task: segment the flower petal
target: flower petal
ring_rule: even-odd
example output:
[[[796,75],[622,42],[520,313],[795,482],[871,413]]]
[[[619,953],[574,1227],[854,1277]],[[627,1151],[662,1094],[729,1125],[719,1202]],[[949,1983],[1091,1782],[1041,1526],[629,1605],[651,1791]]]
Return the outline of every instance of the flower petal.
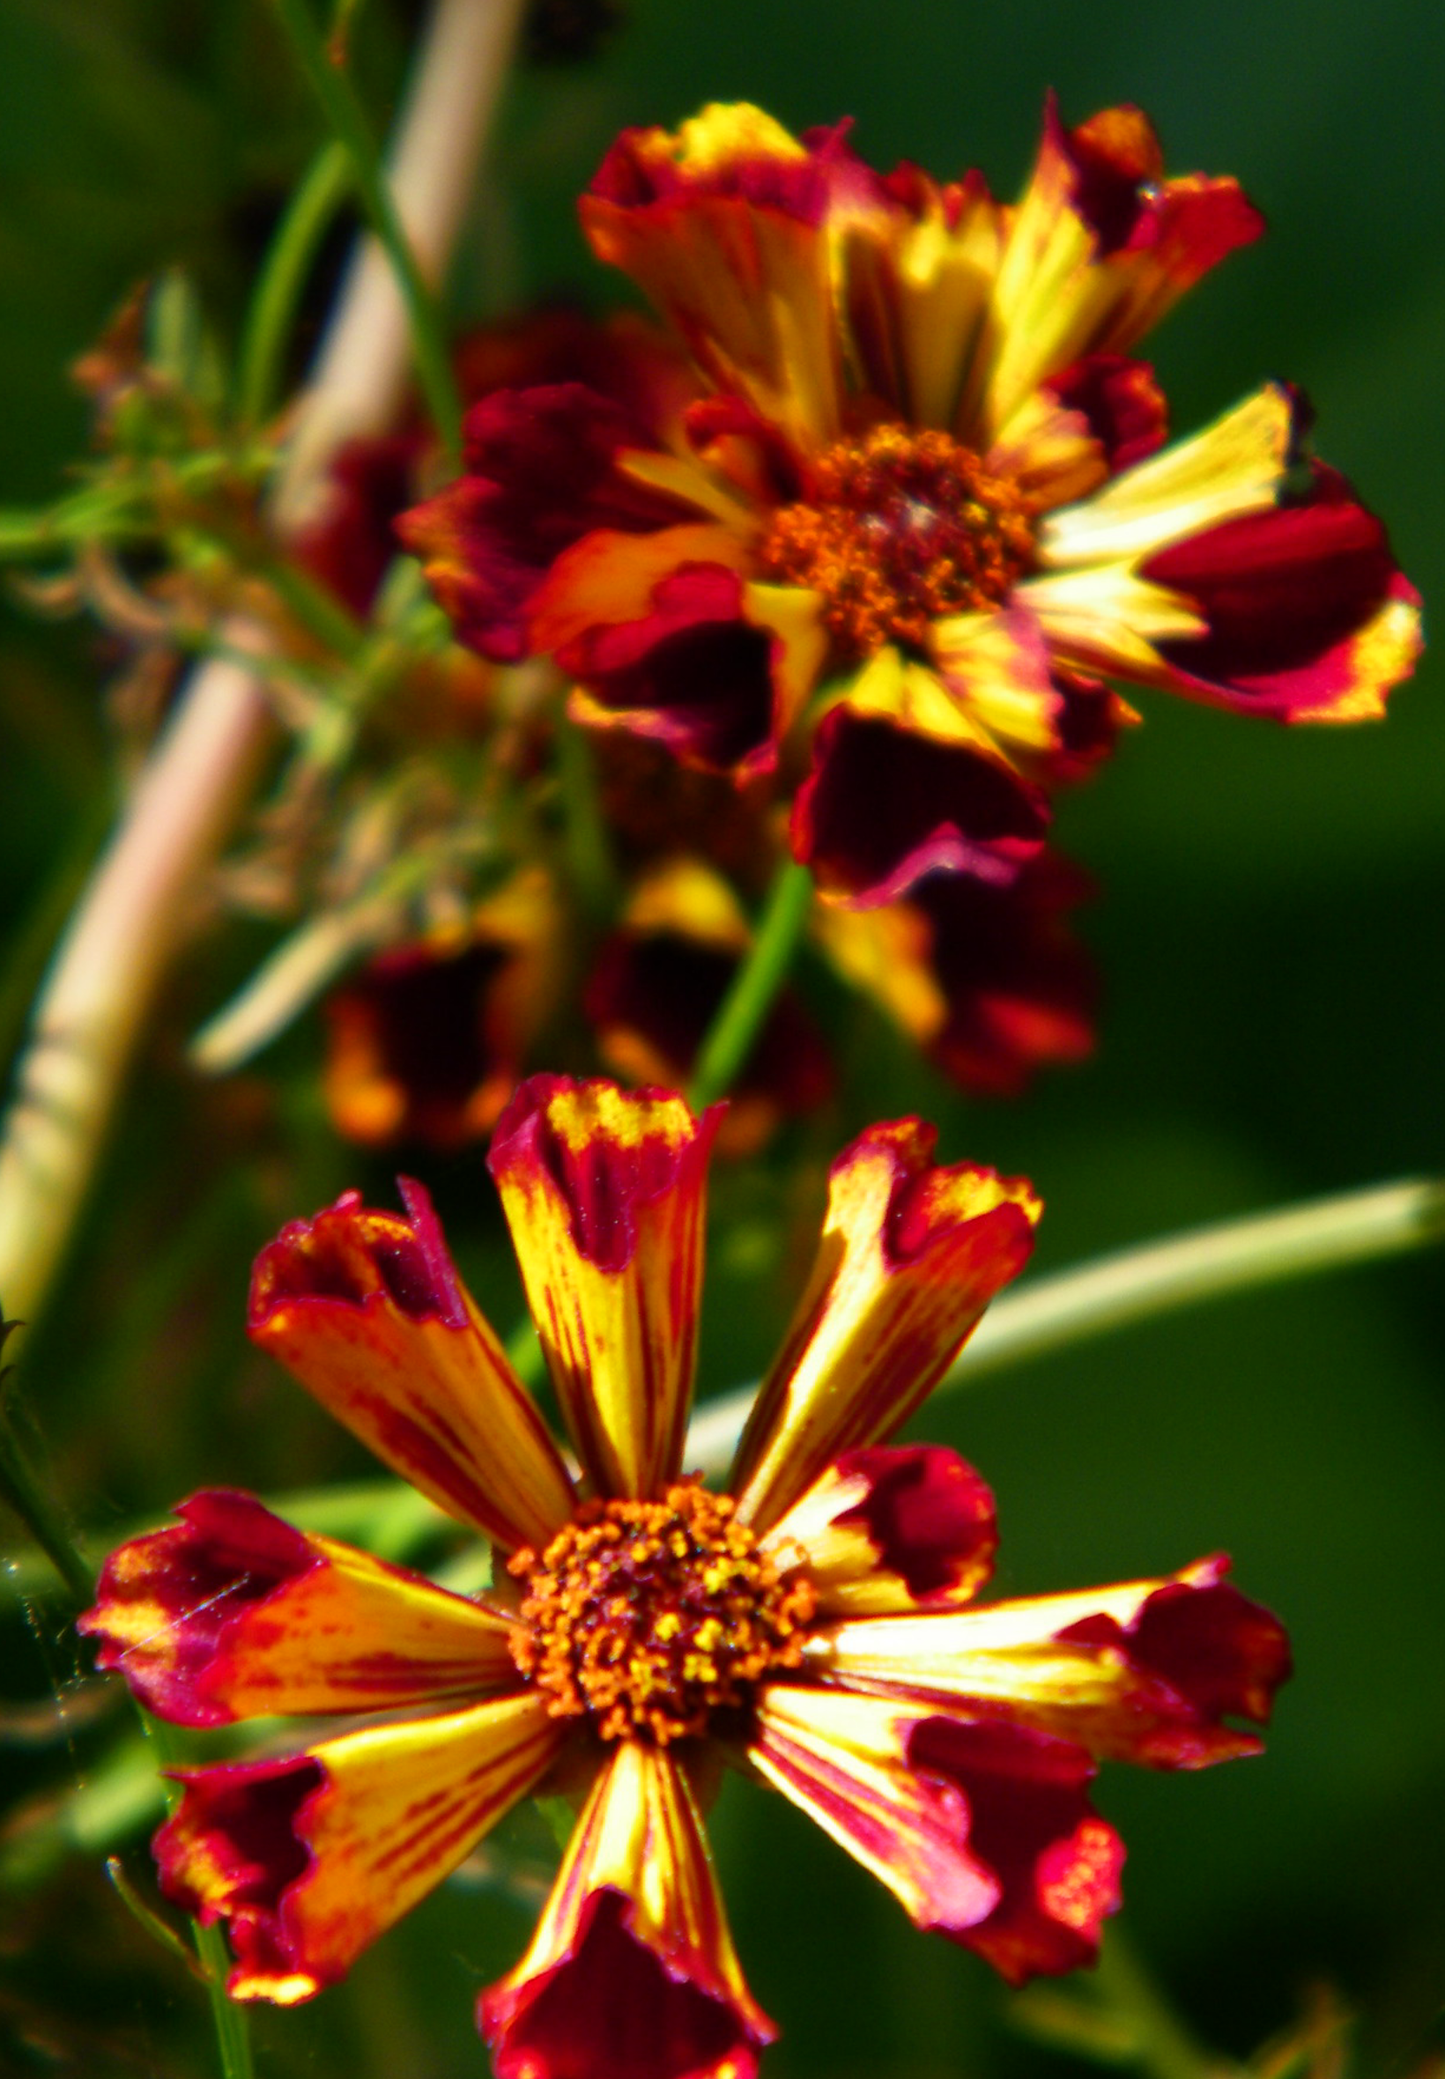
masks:
[[[387,1464],[449,1512],[507,1548],[544,1545],[571,1515],[574,1496],[559,1454],[493,1332],[459,1282],[425,1190],[403,1180],[407,1217],[364,1208],[353,1191],[310,1221],[294,1221],[259,1255],[252,1277],[248,1332]]]
[[[323,1088],[333,1123],[343,1135],[371,1147],[415,1140],[449,1152],[488,1133],[517,1083],[526,1050],[555,1000],[559,981],[561,916],[549,879],[541,870],[525,870],[475,910],[467,925],[385,951],[326,999],[327,1051]]]
[[[1225,1582],[1229,1561],[1216,1556],[1163,1580],[1008,1602],[960,1613],[847,1620],[815,1633],[808,1647],[809,1665],[834,1681],[960,1703],[1076,1740],[1097,1755],[1174,1768],[1193,1768],[1261,1750],[1259,1737],[1224,1723],[1228,1716],[1266,1723],[1275,1690],[1291,1671],[1287,1638],[1275,1617]]]
[[[1123,471],[1096,495],[1049,515],[1039,527],[1038,561],[1046,571],[1146,557],[1208,527],[1275,507],[1302,434],[1304,408],[1300,397],[1284,385],[1272,382],[1196,434]],[[1037,584],[1024,583],[1018,596],[1033,604]]]
[[[1083,358],[1026,397],[990,450],[985,463],[991,474],[1006,476],[1032,512],[1043,513],[1088,496],[1110,477],[1147,458],[1163,444],[1168,427],[1165,401],[1148,363],[1116,355],[1093,354]]]
[[[759,1702],[757,1733],[748,1755],[756,1768],[893,1891],[916,1924],[976,1950],[1014,1984],[1037,1972],[1063,1972],[1094,1960],[1101,1918],[1116,1910],[1123,1843],[1089,1808],[1086,1792],[1095,1770],[1088,1754],[1072,1743],[1029,1729],[938,1713],[898,1700],[780,1683],[767,1686]]]
[[[1410,672],[1421,645],[1419,597],[1395,566],[1383,524],[1353,498],[1344,480],[1317,464],[1307,499],[1195,533],[1153,556],[1140,575],[1187,599],[1205,624],[1198,638],[1162,642],[1160,684],[1242,712],[1265,713],[1286,721],[1354,721],[1383,715],[1385,695]]]
[[[730,1486],[739,1499],[739,1518],[762,1530],[774,1525],[840,1452],[884,1441],[921,1404],[963,1345],[991,1298],[1026,1262],[1042,1206],[1027,1182],[967,1163],[935,1168],[931,1160],[937,1132],[915,1118],[872,1127],[839,1156],[831,1169],[828,1213],[811,1280],[744,1431]]]
[[[287,1758],[173,1771],[185,1788],[180,1806],[154,1842],[163,1891],[206,1923],[224,1922],[236,1960],[227,1988],[232,1997],[294,2004],[342,1978],[360,1953],[458,1865],[487,1830],[537,1781],[554,1758],[563,1737],[538,1694],[482,1702],[464,1710],[356,1731]]]
[[[626,130],[612,148],[580,206],[583,228],[599,258],[626,271],[677,328],[703,371],[724,391],[737,393],[803,450],[836,436],[842,382],[828,227],[841,211],[878,206],[878,183],[845,146],[841,129],[798,142],[759,108],[712,104],[672,134],[656,128]]]
[[[776,1555],[791,1547],[802,1549],[820,1618],[885,1614],[968,1602],[990,1575],[997,1537],[992,1493],[977,1473],[955,1452],[942,1446],[867,1447],[842,1453],[765,1537],[762,1549]]]
[[[634,620],[594,626],[558,651],[559,665],[582,683],[583,693],[573,704],[577,718],[593,726],[623,727],[663,743],[678,757],[705,770],[731,772],[742,779],[772,769],[789,715],[775,669],[784,647],[768,628],[756,625],[746,612],[744,584],[732,570],[709,563],[686,563],[655,585],[646,613]]]
[[[811,866],[823,895],[867,906],[897,900],[927,874],[942,868],[1006,887],[1042,846],[1050,815],[1043,792],[1014,773],[997,755],[927,737],[879,718],[856,715],[845,701],[826,714],[813,739],[813,769],[796,794],[789,835],[796,858]]]
[[[777,2033],[748,1993],[729,1936],[696,1805],[682,1769],[663,1751],[635,1740],[616,1744],[585,1806],[531,1945],[520,1964],[480,1998],[478,2016],[499,2079],[754,2079],[759,2049]]]
[[[660,1495],[679,1472],[693,1378],[701,1290],[706,1166],[721,1107],[695,1119],[681,1096],[659,1090],[625,1093],[612,1083],[539,1075],[522,1085],[496,1128],[489,1160],[513,1237],[529,1302],[574,1447],[596,1492],[641,1499]]]
[[[953,1785],[913,1773],[908,1760],[911,1739],[929,1711],[907,1702],[876,1696],[851,1695],[808,1685],[774,1682],[760,1692],[748,1758],[754,1768],[893,1892],[918,1927],[955,1933],[982,1922],[999,1902],[999,1885],[970,1850],[968,1804]]]
[[[104,1639],[96,1664],[121,1673],[147,1709],[174,1723],[210,1727],[257,1715],[365,1710],[514,1686],[517,1674],[507,1643],[511,1626],[504,1618],[413,1573],[326,1538],[302,1534],[243,1492],[207,1489],[177,1507],[181,1524],[128,1542],[110,1556],[100,1578],[96,1604],[78,1620],[78,1630]]]
[[[639,535],[665,527],[688,513],[676,498],[636,482],[618,466],[627,450],[650,445],[650,434],[627,410],[584,384],[574,382],[495,392],[471,408],[466,421],[466,475],[397,521],[397,535],[422,561],[433,589],[462,640],[497,662],[513,662],[528,654],[527,618],[533,598],[559,554],[594,528],[620,528]]]
[[[1233,180],[1194,175],[1164,180],[1162,156],[1151,126],[1138,109],[1126,105],[1103,111],[1073,131],[1064,129],[1051,95],[1036,167],[1011,223],[1000,260],[995,295],[996,346],[984,410],[984,428],[989,435],[1004,426],[1028,392],[1085,354],[1127,352],[1209,268],[1263,231],[1263,221]]]

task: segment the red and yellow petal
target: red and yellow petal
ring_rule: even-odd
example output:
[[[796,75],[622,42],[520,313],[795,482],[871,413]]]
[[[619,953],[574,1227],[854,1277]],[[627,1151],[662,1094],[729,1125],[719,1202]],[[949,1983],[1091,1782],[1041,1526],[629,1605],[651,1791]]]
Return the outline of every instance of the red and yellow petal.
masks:
[[[245,1493],[208,1489],[178,1506],[179,1525],[130,1541],[110,1556],[99,1580],[96,1604],[78,1620],[78,1629],[103,1641],[96,1664],[121,1673],[148,1710],[174,1723],[210,1727],[257,1715],[369,1710],[509,1687],[516,1681],[506,1619],[417,1575],[335,1541],[301,1533]]]
[[[1142,576],[1186,599],[1204,624],[1199,637],[1163,641],[1156,683],[1213,703],[1290,722],[1349,722],[1382,717],[1391,689],[1410,674],[1421,647],[1420,598],[1395,565],[1384,528],[1334,473],[1316,465],[1311,494],[1274,510],[1222,523],[1162,550],[1143,567]]]
[[[174,1771],[184,1787],[180,1807],[154,1839],[162,1889],[206,1924],[223,1923],[236,1961],[227,1983],[232,1997],[292,2004],[341,1979],[364,1949],[458,1866],[486,1831],[540,1779],[563,1739],[541,1696],[527,1694],[475,1704],[469,1708],[351,1733],[287,1758]]]
[[[715,1106],[697,1120],[681,1097],[665,1091],[624,1092],[612,1083],[538,1075],[522,1086],[497,1127],[489,1158],[516,1248],[528,1299],[573,1444],[596,1493],[643,1499],[660,1495],[679,1470],[693,1379],[702,1280],[706,1167],[722,1110]]]
[[[425,1190],[404,1179],[405,1217],[364,1208],[353,1191],[310,1221],[293,1222],[259,1255],[253,1272],[248,1325],[252,1339],[277,1357],[310,1392],[385,1462],[441,1507],[506,1548],[544,1546],[572,1514],[573,1491],[556,1446],[491,1329],[461,1286]]]
[[[985,1482],[957,1453],[943,1446],[868,1447],[842,1453],[763,1539],[763,1550],[781,1557],[800,1548],[816,1595],[819,1620],[947,1607],[969,1601],[990,1575],[997,1537],[993,1498]]]
[[[734,1952],[695,1801],[681,1766],[660,1748],[630,1739],[614,1746],[584,1808],[533,1941],[520,1964],[481,1997],[477,2018],[501,2079],[686,2079],[753,2079],[760,2050],[777,2032],[749,1994]]]
[[[848,151],[838,131],[800,143],[764,112],[746,104],[710,105],[672,134],[657,128],[627,130],[612,148],[581,205],[582,225],[598,257],[625,270],[676,328],[702,369],[723,390],[739,395],[804,452],[836,436],[842,403],[841,343],[835,314],[831,234],[840,215],[879,206],[876,180]]]
[[[749,1758],[755,1768],[894,1892],[916,1925],[975,1949],[1015,1984],[1038,1972],[1065,1972],[1093,1959],[1102,1918],[1117,1909],[1122,1843],[1090,1809],[1086,1793],[1095,1767],[1083,1749],[1044,1733],[937,1712],[903,1700],[777,1682],[762,1692]]]
[[[739,1500],[739,1517],[761,1531],[777,1522],[840,1452],[883,1442],[921,1404],[961,1348],[992,1297],[1026,1262],[1042,1205],[1027,1182],[967,1163],[936,1168],[931,1159],[936,1131],[915,1118],[872,1127],[839,1156],[831,1170],[829,1207],[813,1275],[747,1424],[730,1485]]]
[[[1030,392],[1085,354],[1127,352],[1199,278],[1232,250],[1260,236],[1264,222],[1233,180],[1194,175],[1165,180],[1159,145],[1145,116],[1128,105],[1106,110],[1074,130],[1065,129],[1050,98],[1037,165],[1010,224],[998,266],[994,303],[995,340],[982,412],[983,447],[1007,422]]]
[[[1078,1742],[1096,1755],[1173,1768],[1193,1768],[1261,1750],[1258,1735],[1234,1727],[1232,1719],[1266,1723],[1275,1691],[1291,1672],[1288,1641],[1276,1618],[1227,1583],[1228,1561],[1214,1557],[1171,1577],[1096,1590],[1007,1602],[963,1612],[845,1620],[818,1630],[809,1641],[808,1664],[831,1681],[940,1700],[1021,1722]]]

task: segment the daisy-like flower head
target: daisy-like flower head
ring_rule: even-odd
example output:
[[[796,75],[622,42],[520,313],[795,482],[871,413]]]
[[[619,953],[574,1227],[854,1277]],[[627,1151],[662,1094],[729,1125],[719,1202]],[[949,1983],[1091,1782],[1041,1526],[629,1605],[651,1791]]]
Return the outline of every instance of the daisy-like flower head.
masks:
[[[1383,528],[1336,473],[1303,456],[1307,412],[1293,390],[1271,383],[1201,433],[1167,448],[1165,402],[1136,344],[1198,278],[1263,225],[1233,180],[1166,176],[1154,132],[1136,108],[1111,108],[1071,131],[1049,103],[1038,160],[1017,205],[1000,205],[977,173],[943,184],[909,164],[881,177],[853,154],[844,125],[794,138],[757,108],[714,105],[678,129],[625,131],[582,201],[583,227],[597,256],[629,273],[666,320],[671,341],[623,391],[569,383],[498,393],[470,416],[465,476],[401,523],[464,639],[496,659],[550,652],[575,682],[574,711],[589,723],[650,735],[687,761],[747,779],[773,774],[793,796],[791,846],[835,898],[888,902],[936,867],[1005,883],[1043,843],[1050,789],[1104,756],[1129,711],[1106,684],[1110,677],[1288,721],[1376,716],[1418,649],[1418,599],[1394,565]]]
[[[166,1894],[230,1934],[233,1996],[294,2003],[342,1977],[362,1949],[454,1868],[516,1799],[563,1784],[581,1801],[570,1845],[527,1954],[478,2006],[499,2079],[748,2079],[774,2029],[746,1989],[703,1837],[703,1806],[719,1757],[775,1786],[893,1890],[913,1920],[979,1952],[1012,1981],[1089,1961],[1116,1895],[1123,1846],[1087,1798],[1101,1757],[1186,1769],[1258,1749],[1230,1720],[1263,1721],[1288,1660],[1280,1625],[1227,1584],[1220,1557],[1165,1578],[1028,1601],[976,1604],[996,1546],[992,1498],[979,1476],[949,1449],[886,1442],[935,1384],[995,1293],[1026,1261],[1039,1205],[1028,1185],[971,1165],[934,1166],[932,1130],[911,1119],[869,1128],[834,1164],[824,1234],[809,1283],[747,1425],[725,1493],[683,1475],[701,1276],[705,1171],[719,1111],[695,1119],[677,1095],[539,1076],[521,1088],[499,1124],[490,1156],[580,1477],[574,1474],[454,1271],[424,1191],[404,1183],[405,1215],[367,1210],[352,1193],[262,1251],[252,1285],[250,1332],[385,1461],[499,1550],[498,1589],[471,1599],[331,1540],[293,1529],[241,1492],[205,1491],[181,1505],[179,1522],[113,1554],[84,1627],[152,1711],[195,1727],[272,1714],[367,1714],[361,1726],[266,1759],[181,1769],[182,1801],[155,1841]]]

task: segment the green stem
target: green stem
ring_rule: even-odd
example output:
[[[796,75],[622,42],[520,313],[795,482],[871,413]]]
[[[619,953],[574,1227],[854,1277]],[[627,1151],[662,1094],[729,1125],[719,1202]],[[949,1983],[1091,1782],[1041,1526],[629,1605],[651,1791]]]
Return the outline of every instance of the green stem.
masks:
[[[301,294],[323,237],[353,184],[352,158],[342,144],[333,140],[320,150],[294,194],[272,238],[246,316],[239,357],[237,413],[242,425],[250,429],[264,422],[276,403],[286,350]]]
[[[747,1060],[786,975],[811,906],[813,883],[809,869],[789,859],[778,873],[757,926],[754,941],[704,1039],[687,1095],[695,1112],[726,1092]]]
[[[338,143],[345,150],[362,207],[392,266],[408,312],[418,379],[453,472],[460,470],[462,409],[452,370],[439,308],[421,273],[400,220],[367,120],[348,77],[334,64],[306,0],[272,0],[298,62]]]
[[[997,1300],[937,1391],[973,1384],[991,1372],[1157,1315],[1235,1293],[1410,1251],[1445,1240],[1445,1181],[1405,1180],[1195,1229],[1170,1239],[1122,1250],[1081,1267],[1036,1281]],[[690,1433],[686,1462],[709,1471],[728,1465],[756,1389],[749,1386],[719,1398],[700,1411]]]

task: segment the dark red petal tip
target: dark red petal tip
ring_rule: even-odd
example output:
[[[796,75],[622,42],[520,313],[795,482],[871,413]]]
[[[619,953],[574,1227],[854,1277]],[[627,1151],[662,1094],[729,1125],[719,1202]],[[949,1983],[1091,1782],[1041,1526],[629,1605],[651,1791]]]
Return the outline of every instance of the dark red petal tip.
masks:
[[[671,1954],[660,1955],[630,1932],[631,1905],[618,1890],[607,1886],[595,1892],[582,1909],[578,1942],[560,1966],[503,1994],[484,1992],[478,2004],[478,2027],[492,2050],[495,2079],[754,2079],[764,2036],[679,1941]]]
[[[362,1307],[380,1296],[413,1320],[437,1319],[450,1327],[466,1327],[468,1317],[460,1286],[424,1188],[409,1182],[404,1187],[409,1218],[363,1207],[359,1192],[349,1191],[311,1220],[292,1221],[258,1256],[252,1275],[248,1321],[254,1331],[279,1307],[298,1300],[321,1300]]]
[[[967,1581],[976,1587],[985,1577],[998,1541],[993,1496],[985,1482],[957,1453],[942,1445],[858,1448],[841,1454],[834,1467],[844,1479],[860,1475],[868,1482],[868,1494],[839,1518],[840,1523],[860,1526],[877,1551],[880,1569],[898,1575],[916,1602],[946,1597]]]

